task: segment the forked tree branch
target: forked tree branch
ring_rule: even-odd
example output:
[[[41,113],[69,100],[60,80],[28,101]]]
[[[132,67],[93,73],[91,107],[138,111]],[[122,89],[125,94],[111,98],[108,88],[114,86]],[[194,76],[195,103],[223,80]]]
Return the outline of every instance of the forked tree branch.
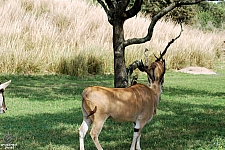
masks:
[[[109,10],[105,4],[102,0],[97,0],[100,5],[102,6],[108,16],[109,13]],[[112,1],[108,0],[110,4],[110,2]],[[109,8],[110,8],[110,7],[109,6]]]
[[[104,10],[107,15],[108,21],[112,26],[113,24],[112,19],[113,21],[112,16],[112,15],[114,11],[115,7],[112,1],[110,0],[105,0],[105,2],[104,2],[101,0],[97,0],[99,4],[103,7]],[[105,3],[106,1],[106,5]]]

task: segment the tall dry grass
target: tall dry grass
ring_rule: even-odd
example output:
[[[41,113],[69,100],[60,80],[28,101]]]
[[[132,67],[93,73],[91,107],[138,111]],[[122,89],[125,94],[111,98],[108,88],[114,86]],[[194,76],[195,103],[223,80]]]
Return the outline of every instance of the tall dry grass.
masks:
[[[2,73],[23,73],[27,74],[34,73],[60,73],[80,75],[87,72],[92,73],[96,73],[105,72],[103,73],[113,72],[112,26],[108,22],[105,12],[100,7],[89,4],[81,0],[6,0],[0,2],[0,56],[1,60],[0,67]],[[169,68],[179,68],[190,65],[197,65],[212,68],[215,60],[220,56],[219,46],[225,38],[225,32],[216,33],[216,32],[207,33],[184,26],[184,31],[179,39],[170,47],[166,56],[167,64]],[[153,58],[153,53],[157,54],[164,49],[166,45],[170,40],[178,35],[180,31],[180,27],[176,26],[169,22],[158,22],[151,41],[141,45],[134,45],[126,48],[126,59],[127,65],[137,59],[145,59],[144,54],[144,49],[147,48],[151,51],[148,52],[150,62]],[[126,21],[124,26],[126,38],[137,37],[141,37],[147,35],[147,30],[150,20],[139,16]]]

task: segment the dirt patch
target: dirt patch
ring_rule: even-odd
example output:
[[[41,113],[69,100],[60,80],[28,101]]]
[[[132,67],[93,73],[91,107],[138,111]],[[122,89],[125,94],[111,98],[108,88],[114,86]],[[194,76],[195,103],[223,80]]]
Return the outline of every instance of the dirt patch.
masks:
[[[180,72],[192,74],[202,74],[215,75],[216,73],[209,69],[202,67],[186,67],[188,68],[184,68],[177,71],[178,72]]]

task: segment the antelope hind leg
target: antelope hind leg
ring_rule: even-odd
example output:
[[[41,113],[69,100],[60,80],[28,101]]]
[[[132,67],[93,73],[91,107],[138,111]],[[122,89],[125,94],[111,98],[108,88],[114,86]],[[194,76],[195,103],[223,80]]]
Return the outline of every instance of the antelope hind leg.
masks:
[[[100,144],[98,138],[99,135],[101,131],[105,121],[108,117],[106,115],[94,114],[94,119],[92,128],[90,134],[95,145],[98,150],[103,150],[103,149]]]
[[[79,134],[80,146],[80,150],[84,150],[84,138],[87,132],[90,127],[90,126],[92,123],[91,119],[89,118],[85,119],[83,119],[83,121],[79,129]]]

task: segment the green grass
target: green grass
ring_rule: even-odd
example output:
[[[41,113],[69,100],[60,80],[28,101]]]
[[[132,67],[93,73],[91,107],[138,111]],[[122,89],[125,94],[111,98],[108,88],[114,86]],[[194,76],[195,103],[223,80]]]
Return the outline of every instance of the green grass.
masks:
[[[17,144],[16,149],[27,150],[75,150],[79,149],[79,143],[78,128],[82,122],[81,103],[81,94],[83,89],[88,86],[95,85],[100,85],[109,87],[113,87],[113,76],[98,76],[86,78],[78,78],[70,76],[48,75],[25,76],[23,75],[1,75],[0,81],[13,80],[5,92],[6,104],[8,108],[7,112],[1,116],[0,129],[0,146],[4,143],[3,137],[8,134],[12,135],[16,138],[14,143]],[[142,130],[141,146],[143,150],[156,149],[225,149],[225,77],[225,71],[219,69],[219,75],[192,75],[168,71],[165,76],[165,80],[161,102],[159,104],[157,114],[149,124]],[[133,130],[132,123],[116,123],[107,119],[99,138],[101,144],[105,150],[125,149],[129,149],[133,134]],[[96,149],[88,133],[85,139],[85,148],[88,150]],[[140,76],[139,82],[145,83],[147,77]],[[4,147],[0,147],[0,149],[4,149]]]

